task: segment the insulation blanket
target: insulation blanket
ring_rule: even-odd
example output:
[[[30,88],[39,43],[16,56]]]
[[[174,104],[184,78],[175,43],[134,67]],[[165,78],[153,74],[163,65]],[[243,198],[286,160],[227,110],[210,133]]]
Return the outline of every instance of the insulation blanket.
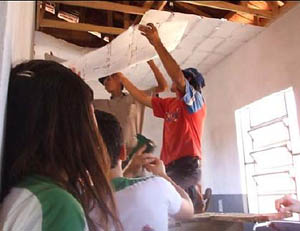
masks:
[[[82,78],[88,80],[96,79],[103,76],[109,75],[116,72],[121,71],[130,66],[143,62],[153,58],[157,55],[153,47],[138,29],[138,25],[130,27],[116,38],[112,42],[105,46],[96,50],[90,52],[80,58],[70,60],[62,64],[68,67],[75,67],[76,71],[80,71]],[[187,26],[188,22],[187,20],[176,20],[160,22],[155,22],[155,18],[151,18],[152,9],[150,15],[146,13],[142,19],[141,24],[145,25],[149,22],[154,23],[158,30],[161,40],[168,51],[174,50],[178,44],[179,44]]]

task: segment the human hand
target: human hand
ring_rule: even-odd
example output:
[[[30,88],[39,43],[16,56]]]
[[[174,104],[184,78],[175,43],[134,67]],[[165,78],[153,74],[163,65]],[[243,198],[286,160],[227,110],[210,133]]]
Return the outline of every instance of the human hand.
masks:
[[[275,201],[275,206],[277,211],[281,213],[285,213],[292,212],[300,213],[300,201],[297,200],[292,198],[290,195],[287,195]]]
[[[138,29],[142,32],[141,34],[147,38],[150,43],[154,46],[161,43],[161,42],[157,29],[154,25],[153,23],[148,23],[147,26],[143,25],[139,25],[139,27]]]
[[[141,171],[142,167],[154,161],[156,157],[152,154],[148,153],[144,153],[144,150],[145,152],[147,146],[145,145],[144,145],[135,153],[124,171],[124,175],[125,175],[128,177],[134,177],[138,175]]]
[[[163,161],[156,157],[154,158],[156,159],[151,160],[153,161],[145,165],[145,167],[147,170],[147,171],[151,172],[155,175],[165,177],[166,175],[165,165],[164,165]]]

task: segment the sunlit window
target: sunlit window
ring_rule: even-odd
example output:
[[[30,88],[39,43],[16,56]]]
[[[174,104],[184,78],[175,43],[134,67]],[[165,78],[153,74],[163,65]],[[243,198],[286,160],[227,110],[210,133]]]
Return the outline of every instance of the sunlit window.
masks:
[[[296,167],[300,162],[300,143],[295,100],[292,87],[289,89],[273,94],[250,104],[236,111],[237,132],[242,168],[245,172],[245,185],[248,196],[248,202],[249,212],[254,213],[266,213],[275,212],[274,201],[282,196],[290,193],[293,197],[298,198],[300,185],[300,167]]]

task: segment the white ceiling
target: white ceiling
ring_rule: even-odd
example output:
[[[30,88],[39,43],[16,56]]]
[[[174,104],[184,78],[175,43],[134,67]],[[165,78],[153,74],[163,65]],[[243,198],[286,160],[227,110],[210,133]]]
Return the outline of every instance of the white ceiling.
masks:
[[[189,67],[196,67],[204,76],[209,70],[213,68],[227,56],[234,52],[241,46],[261,32],[265,28],[246,24],[236,23],[223,20],[202,17],[190,14],[174,13],[163,11],[149,10],[142,19],[141,24],[145,24],[149,22],[157,23],[158,27],[166,22],[174,22],[187,21],[188,23],[181,40],[178,45],[171,53],[182,69]],[[138,63],[127,68],[123,71],[133,83],[142,89],[146,89],[155,85],[155,81],[151,71],[146,63]],[[107,98],[108,95],[96,79],[92,80],[87,80],[88,84],[93,88],[96,98]],[[159,60],[156,57],[155,62],[159,67],[170,83],[169,79]],[[38,50],[39,45],[39,41],[35,41],[36,50]],[[131,44],[129,40],[127,44]],[[56,55],[55,51],[52,52]]]

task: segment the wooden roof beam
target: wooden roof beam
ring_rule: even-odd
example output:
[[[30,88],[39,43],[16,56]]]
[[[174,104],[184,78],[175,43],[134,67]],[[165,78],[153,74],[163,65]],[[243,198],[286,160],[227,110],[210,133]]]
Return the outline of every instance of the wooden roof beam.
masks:
[[[76,6],[90,8],[104,10],[108,10],[121,12],[129,14],[132,14],[143,15],[148,9],[141,7],[140,7],[129,5],[122,4],[113,2],[105,1],[52,1],[54,2],[66,5]]]
[[[45,4],[40,1],[37,1],[36,4],[36,24],[35,26],[36,30],[39,30],[40,24],[44,17],[45,11],[45,6],[44,6]]]
[[[148,10],[151,9],[152,5],[153,5],[154,1],[145,1],[144,6],[143,4],[143,8]],[[142,16],[141,17],[140,15],[136,17],[133,23],[134,25],[138,24],[141,20]]]
[[[277,12],[275,10],[274,15],[274,16],[272,20],[266,21],[263,22],[264,26],[268,26],[274,22],[276,20],[282,16],[295,7],[299,5],[300,5],[299,1],[286,1],[286,2],[283,6],[279,8]]]
[[[62,21],[47,19],[43,19],[40,23],[40,27],[44,27],[55,28],[70,30],[81,31],[94,31],[102,33],[113,34],[117,35],[120,34],[126,30],[123,28],[111,27],[94,25],[90,24],[80,23],[71,23]]]
[[[242,13],[246,13],[251,14],[264,18],[271,19],[272,17],[272,12],[268,10],[263,10],[253,9],[240,5],[238,5],[223,1],[181,1],[183,2],[195,5],[208,7],[218,9],[227,10]]]
[[[156,8],[158,10],[163,10],[168,1],[158,1],[158,4]]]
[[[193,6],[189,4],[178,1],[176,1],[173,3],[180,7],[189,11],[194,14],[205,17],[210,18],[212,18],[212,16],[204,12]]]
[[[129,28],[130,24],[130,15],[126,13],[124,13],[123,25],[125,29]],[[129,1],[124,1],[125,4],[128,5],[130,4]]]

